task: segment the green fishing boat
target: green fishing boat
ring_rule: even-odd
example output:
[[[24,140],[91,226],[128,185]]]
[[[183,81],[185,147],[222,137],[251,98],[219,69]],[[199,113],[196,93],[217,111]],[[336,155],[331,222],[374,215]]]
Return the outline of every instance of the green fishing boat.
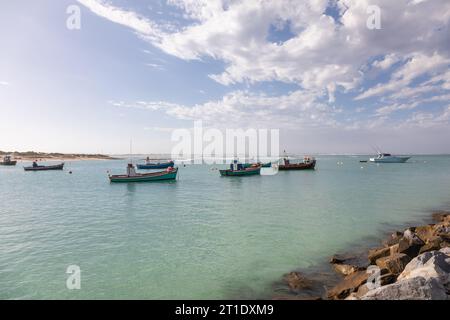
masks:
[[[149,182],[169,180],[175,180],[177,175],[178,168],[174,168],[170,167],[163,171],[141,174],[135,172],[134,164],[128,164],[127,170],[127,174],[123,175],[110,175],[109,178],[110,182]]]
[[[249,167],[245,168],[243,164],[238,163],[237,160],[233,160],[235,161],[230,165],[230,169],[223,170],[219,170],[221,176],[241,176],[260,175],[261,165],[257,164],[254,164]]]

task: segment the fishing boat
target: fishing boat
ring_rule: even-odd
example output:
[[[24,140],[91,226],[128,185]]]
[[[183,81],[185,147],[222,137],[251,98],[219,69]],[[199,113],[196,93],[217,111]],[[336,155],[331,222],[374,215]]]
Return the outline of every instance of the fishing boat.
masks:
[[[32,166],[26,167],[24,167],[24,170],[27,171],[40,171],[59,170],[63,170],[64,164],[64,163],[59,164],[55,165],[43,166],[45,165],[38,165],[36,161],[34,161]]]
[[[260,164],[254,164],[249,167],[245,168],[243,164],[237,162],[239,161],[235,160],[234,160],[232,164],[230,165],[230,169],[219,170],[221,176],[243,176],[258,175],[260,174],[261,166]]]
[[[175,180],[177,175],[178,168],[169,167],[163,171],[142,174],[136,172],[133,164],[129,163],[127,167],[127,174],[121,175],[109,175],[110,182],[148,182],[168,180]]]
[[[316,160],[314,157],[304,157],[303,162],[295,163],[291,163],[287,156],[283,158],[283,162],[279,166],[279,170],[285,171],[290,170],[315,170]]]
[[[10,155],[6,155],[3,157],[3,161],[0,162],[0,165],[7,166],[15,166],[17,162],[18,161],[12,160]]]
[[[378,153],[378,156],[375,158],[370,158],[369,160],[370,162],[379,163],[404,163],[410,159],[412,157],[398,156],[394,156],[388,153]]]
[[[174,163],[172,160],[163,162],[151,162],[149,158],[147,157],[145,164],[137,164],[137,168],[140,169],[165,169],[170,167],[174,167]]]

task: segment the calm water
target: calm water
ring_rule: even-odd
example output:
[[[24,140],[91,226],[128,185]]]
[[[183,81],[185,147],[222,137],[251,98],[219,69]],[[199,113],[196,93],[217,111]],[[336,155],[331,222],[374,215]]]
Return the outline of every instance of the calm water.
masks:
[[[425,215],[428,210],[448,205],[450,190],[450,156],[417,156],[405,164],[376,165],[359,163],[359,157],[318,157],[318,169],[314,172],[281,172],[274,176],[258,176],[242,178],[222,178],[208,166],[189,166],[180,168],[178,181],[146,184],[109,184],[106,170],[120,173],[124,171],[125,161],[69,162],[64,172],[24,172],[20,165],[14,168],[0,167],[0,299],[150,298],[155,299],[180,298],[246,298],[263,297],[271,292],[271,284],[292,269],[310,266],[362,239],[379,235],[386,224],[402,224]],[[66,267],[73,264],[81,267],[81,290],[66,290]]]

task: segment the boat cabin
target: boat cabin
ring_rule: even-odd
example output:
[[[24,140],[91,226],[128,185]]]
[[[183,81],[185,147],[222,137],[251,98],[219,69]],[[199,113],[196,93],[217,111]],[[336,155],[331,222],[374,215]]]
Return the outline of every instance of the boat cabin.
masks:
[[[131,163],[129,163],[127,167],[127,176],[132,177],[137,176],[137,173],[136,173],[134,165]]]

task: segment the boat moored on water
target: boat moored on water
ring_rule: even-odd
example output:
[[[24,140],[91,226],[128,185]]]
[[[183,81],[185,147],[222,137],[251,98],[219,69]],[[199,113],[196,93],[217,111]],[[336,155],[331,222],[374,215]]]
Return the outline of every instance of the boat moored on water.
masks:
[[[142,174],[136,172],[134,166],[131,162],[127,167],[127,174],[121,175],[109,175],[110,182],[148,182],[170,180],[175,180],[178,172],[178,168],[169,167],[165,170],[156,172]]]
[[[64,166],[64,163],[59,164],[55,165],[50,165],[46,166],[42,165],[38,165],[36,161],[34,161],[32,165],[33,166],[25,167],[24,166],[24,170],[27,171],[42,171],[59,170],[63,170]]]
[[[303,162],[293,163],[291,163],[287,155],[282,159],[282,163],[279,166],[279,170],[285,171],[292,170],[314,170],[316,165],[316,159],[313,157],[309,157],[311,156],[304,157]]]
[[[377,157],[375,158],[370,158],[369,160],[370,162],[379,163],[404,163],[410,159],[412,157],[404,156],[396,156],[386,153],[379,153]]]
[[[144,164],[137,164],[137,169],[165,169],[170,167],[174,167],[175,163],[171,160],[163,162],[151,162],[151,161],[148,156]]]
[[[17,161],[11,159],[13,158],[9,155],[5,155],[3,158],[3,161],[0,162],[0,165],[7,166],[15,166],[17,163]]]
[[[235,159],[231,165],[230,164],[230,169],[219,170],[221,176],[244,176],[259,175],[261,170],[261,165],[259,164],[253,164],[248,167],[245,167],[244,164],[238,163],[239,162]]]

